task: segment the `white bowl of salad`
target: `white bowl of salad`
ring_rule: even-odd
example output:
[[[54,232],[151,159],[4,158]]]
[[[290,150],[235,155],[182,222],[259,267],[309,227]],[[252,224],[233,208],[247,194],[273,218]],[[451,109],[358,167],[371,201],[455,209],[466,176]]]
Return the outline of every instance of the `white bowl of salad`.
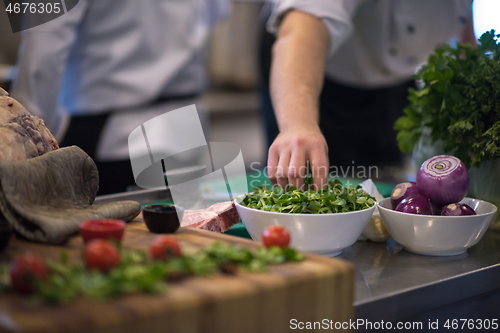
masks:
[[[346,248],[355,243],[367,224],[375,208],[375,199],[365,192],[358,186],[354,188],[344,187],[339,180],[330,181],[328,188],[318,191],[311,190],[301,191],[293,187],[285,191],[277,186],[273,189],[262,187],[255,188],[254,192],[243,195],[235,199],[235,205],[242,221],[253,240],[260,242],[263,231],[271,225],[279,225],[284,227],[290,232],[291,238],[290,246],[300,251],[331,256],[339,255]]]

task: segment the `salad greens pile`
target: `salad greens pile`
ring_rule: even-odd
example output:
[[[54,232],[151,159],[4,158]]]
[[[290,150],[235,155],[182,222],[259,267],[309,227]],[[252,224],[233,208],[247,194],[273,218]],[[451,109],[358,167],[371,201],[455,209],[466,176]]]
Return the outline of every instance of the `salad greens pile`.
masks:
[[[446,45],[436,49],[434,54],[429,57],[427,65],[423,66],[414,77],[424,83],[423,89],[419,90],[410,89],[409,98],[409,105],[404,111],[405,115],[397,120],[394,127],[398,131],[397,138],[400,150],[409,153],[420,138],[423,128],[427,127],[431,129],[431,137],[433,141],[442,140],[445,153],[455,155],[468,166],[479,167],[482,162],[500,157],[500,34],[495,35],[495,30],[483,34],[479,39],[480,45],[476,48],[468,44],[458,44],[456,49]]]
[[[167,289],[167,281],[175,281],[190,276],[208,276],[216,274],[235,274],[239,268],[248,271],[266,271],[268,265],[283,263],[287,261],[300,261],[304,259],[304,255],[291,248],[272,247],[268,249],[260,246],[253,252],[245,248],[215,242],[191,256],[185,255],[165,261],[152,260],[146,253],[136,250],[128,250],[121,248],[121,260],[120,265],[105,273],[94,270],[88,270],[83,263],[75,264],[69,264],[67,252],[63,252],[59,261],[48,263],[49,275],[47,281],[38,281],[36,291],[33,296],[33,300],[56,304],[68,302],[81,295],[96,299],[105,299],[129,293],[143,292],[148,293],[158,293]],[[3,264],[0,268],[0,292],[7,292],[11,289],[8,266]]]
[[[299,190],[293,186],[289,187],[286,191],[281,187],[277,186],[271,189],[265,185],[253,188],[254,193],[247,193],[245,198],[242,202],[243,205],[250,208],[273,212],[290,213],[323,214],[332,213],[349,212],[369,208],[373,206],[376,200],[366,192],[362,190],[360,185],[353,187],[344,187],[341,181],[337,179],[328,181],[327,188],[316,191],[310,188],[304,191]]]

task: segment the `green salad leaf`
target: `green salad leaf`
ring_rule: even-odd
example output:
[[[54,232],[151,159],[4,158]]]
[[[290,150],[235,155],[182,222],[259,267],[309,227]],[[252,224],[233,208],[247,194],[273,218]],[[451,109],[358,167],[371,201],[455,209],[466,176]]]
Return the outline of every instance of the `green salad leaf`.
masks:
[[[454,155],[462,160],[467,166],[479,167],[482,162],[500,157],[500,35],[493,30],[483,34],[479,39],[480,45],[476,48],[469,44],[458,43],[456,48],[445,45],[436,49],[425,64],[414,77],[425,85],[421,90],[409,89],[409,104],[404,111],[405,115],[397,120],[394,127],[398,131],[397,138],[400,150],[404,152],[410,152],[419,140],[424,128],[430,128],[432,141],[442,140],[445,153]]]
[[[302,191],[293,186],[290,187],[286,190],[277,186],[271,189],[265,185],[253,188],[254,193],[247,193],[245,198],[241,201],[243,205],[250,208],[273,212],[288,213],[322,214],[348,212],[366,209],[372,207],[376,201],[374,197],[362,190],[360,185],[353,187],[349,186],[345,187],[339,179],[329,181],[327,188],[318,190],[309,189]]]

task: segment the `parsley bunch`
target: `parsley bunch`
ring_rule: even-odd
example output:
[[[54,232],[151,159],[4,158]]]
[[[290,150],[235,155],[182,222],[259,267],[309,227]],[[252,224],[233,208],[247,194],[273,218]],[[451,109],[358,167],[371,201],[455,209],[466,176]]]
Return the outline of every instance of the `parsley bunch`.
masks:
[[[467,166],[479,167],[482,162],[500,157],[500,34],[495,35],[495,30],[483,34],[479,39],[480,45],[475,48],[469,44],[458,43],[456,50],[447,45],[436,49],[434,54],[429,57],[427,65],[423,66],[414,77],[425,84],[422,90],[409,89],[409,105],[404,111],[405,115],[397,120],[394,127],[398,131],[397,138],[400,150],[404,152],[410,152],[420,137],[424,127],[430,127],[432,141],[441,140],[446,153],[454,155],[462,160]]]
[[[362,190],[360,184],[353,188],[349,186],[345,188],[341,181],[337,179],[329,181],[327,188],[316,191],[312,189],[302,191],[293,186],[289,187],[286,191],[280,187],[275,187],[271,189],[264,185],[259,187],[254,187],[254,193],[247,193],[245,198],[241,203],[247,207],[266,211],[288,213],[324,214],[331,213],[349,212],[369,208],[373,206],[376,200],[366,192]]]

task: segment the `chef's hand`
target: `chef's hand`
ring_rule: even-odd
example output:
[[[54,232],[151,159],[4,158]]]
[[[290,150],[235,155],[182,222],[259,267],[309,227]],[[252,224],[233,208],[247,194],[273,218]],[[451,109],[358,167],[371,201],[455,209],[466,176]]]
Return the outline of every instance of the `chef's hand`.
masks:
[[[323,188],[327,185],[329,165],[328,156],[328,148],[325,139],[317,125],[310,127],[306,127],[290,128],[280,133],[270,147],[268,157],[268,176],[273,185],[278,185],[285,188],[289,185],[302,189],[304,184],[304,179],[306,172],[306,161],[308,161],[311,169],[315,189]]]

